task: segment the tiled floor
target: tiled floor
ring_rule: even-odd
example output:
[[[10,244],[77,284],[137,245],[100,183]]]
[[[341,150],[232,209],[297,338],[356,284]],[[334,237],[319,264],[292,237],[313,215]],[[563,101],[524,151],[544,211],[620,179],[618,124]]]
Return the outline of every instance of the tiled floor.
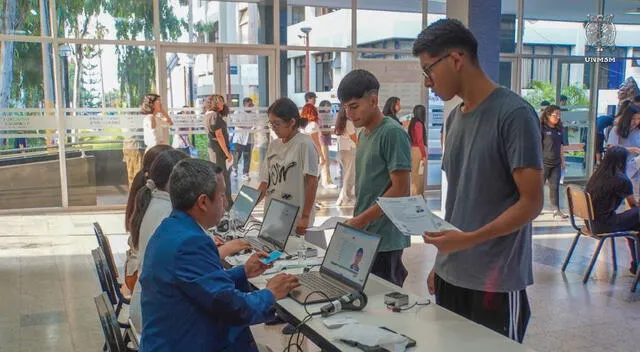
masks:
[[[58,213],[39,215],[0,216],[0,336],[0,351],[99,351],[103,340],[92,297],[100,293],[90,253],[97,245],[90,223],[98,221],[109,236],[120,266],[127,241],[123,226],[123,211],[85,213]],[[621,240],[617,243],[619,267],[617,275],[613,275],[609,244],[605,246],[588,284],[582,285],[582,273],[594,248],[594,241],[586,239],[579,244],[566,274],[560,273],[560,267],[573,234],[567,222],[553,219],[549,213],[544,213],[535,222],[534,247],[534,273],[536,283],[528,289],[533,314],[525,340],[526,344],[539,351],[640,351],[640,293],[629,293],[633,278],[627,271],[629,259],[626,243]],[[426,295],[425,279],[434,259],[435,249],[415,242],[405,253],[404,260],[410,272],[405,287],[419,295]],[[256,339],[264,341],[276,351],[280,350],[289,338],[279,335],[279,327],[255,328]],[[318,222],[328,215],[347,214],[351,209],[328,206],[319,212]],[[331,194],[324,194],[324,204],[333,204]],[[314,345],[306,343],[307,350],[319,350]],[[438,199],[429,202],[435,209],[438,205]]]

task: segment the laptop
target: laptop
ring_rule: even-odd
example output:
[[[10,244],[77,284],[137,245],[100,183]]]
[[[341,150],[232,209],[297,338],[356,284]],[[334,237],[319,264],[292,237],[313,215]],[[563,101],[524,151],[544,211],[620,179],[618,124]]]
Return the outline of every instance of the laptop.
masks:
[[[235,226],[239,228],[244,227],[252,213],[260,197],[260,191],[244,184],[241,188],[234,201],[234,203],[229,211],[230,216],[233,215],[235,222]]]
[[[244,239],[251,244],[254,250],[269,252],[276,250],[284,251],[286,243],[296,221],[299,207],[282,201],[277,199],[271,199],[267,208],[259,233],[257,237],[245,237]]]
[[[312,271],[297,275],[302,285],[289,293],[290,297],[301,304],[318,303],[333,300],[355,291],[361,292],[363,290],[377,253],[381,240],[380,236],[350,227],[342,223],[338,223],[330,242],[321,266],[320,271]],[[317,293],[313,291],[321,291],[328,296]]]

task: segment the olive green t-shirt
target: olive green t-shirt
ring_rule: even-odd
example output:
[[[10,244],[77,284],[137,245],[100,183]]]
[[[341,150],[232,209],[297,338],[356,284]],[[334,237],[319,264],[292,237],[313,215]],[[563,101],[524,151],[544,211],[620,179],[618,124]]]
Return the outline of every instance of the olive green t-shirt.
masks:
[[[363,129],[359,134],[356,152],[356,204],[354,214],[356,216],[364,212],[376,202],[378,198],[384,194],[391,185],[390,173],[397,170],[411,170],[410,142],[408,135],[398,123],[389,117],[385,117],[370,133]],[[392,223],[387,216],[383,215],[365,227],[366,231],[378,234],[382,237],[380,251],[385,252],[403,249],[410,246],[410,238],[402,234]]]

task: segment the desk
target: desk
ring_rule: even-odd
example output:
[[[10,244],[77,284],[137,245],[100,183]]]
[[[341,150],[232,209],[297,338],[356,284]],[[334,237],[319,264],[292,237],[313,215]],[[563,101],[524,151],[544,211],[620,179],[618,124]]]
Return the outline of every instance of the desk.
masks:
[[[370,275],[364,290],[368,297],[368,304],[364,310],[359,312],[342,312],[338,314],[351,317],[363,324],[378,326],[383,326],[412,338],[417,341],[417,346],[411,350],[418,351],[506,351],[510,352],[525,351],[532,351],[532,349],[517,343],[495,332],[436,305],[433,299],[431,304],[427,306],[417,306],[407,311],[400,313],[395,313],[386,309],[384,302],[384,294],[394,291],[399,291],[409,294],[411,305],[420,298],[374,275]],[[301,329],[302,333],[324,350],[331,351],[351,351],[356,352],[361,350],[334,340],[334,330],[327,329],[322,322],[324,318],[317,316],[306,323]],[[283,319],[297,325],[306,315],[304,307],[290,298],[286,298],[276,302]],[[265,275],[248,280],[255,288],[262,289],[266,287],[266,281],[274,275]],[[324,303],[307,306],[310,312],[317,312]],[[297,238],[291,238],[287,246],[297,246]],[[285,271],[294,274],[302,273],[302,269],[295,269]],[[324,255],[324,251],[319,250],[319,255]]]

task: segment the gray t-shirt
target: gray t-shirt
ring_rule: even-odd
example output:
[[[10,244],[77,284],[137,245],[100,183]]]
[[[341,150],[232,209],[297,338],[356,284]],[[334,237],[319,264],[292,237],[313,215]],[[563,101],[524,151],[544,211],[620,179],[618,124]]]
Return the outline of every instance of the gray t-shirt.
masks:
[[[445,219],[463,231],[474,231],[488,224],[517,202],[519,195],[512,173],[515,168],[542,169],[542,156],[539,121],[535,110],[519,96],[507,89],[501,87],[496,89],[470,113],[462,113],[460,105],[451,113],[447,121],[443,169],[446,173],[448,182]],[[438,253],[435,266],[436,273],[448,283],[464,288],[490,292],[505,292],[521,290],[533,283],[532,267],[531,222],[515,232],[480,244],[472,248],[447,255]]]

